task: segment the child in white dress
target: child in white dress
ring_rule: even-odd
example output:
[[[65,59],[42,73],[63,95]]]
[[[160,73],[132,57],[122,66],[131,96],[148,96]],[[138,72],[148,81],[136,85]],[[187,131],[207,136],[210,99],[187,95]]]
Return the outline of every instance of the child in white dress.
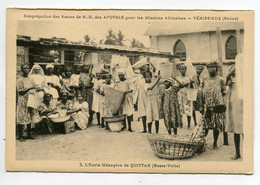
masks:
[[[88,122],[89,114],[89,107],[87,102],[83,100],[85,99],[83,97],[79,92],[77,95],[77,99],[74,103],[72,109],[75,110],[79,110],[76,113],[72,114],[72,116],[75,121],[75,122],[80,129],[82,129],[82,130],[87,128],[89,121]]]

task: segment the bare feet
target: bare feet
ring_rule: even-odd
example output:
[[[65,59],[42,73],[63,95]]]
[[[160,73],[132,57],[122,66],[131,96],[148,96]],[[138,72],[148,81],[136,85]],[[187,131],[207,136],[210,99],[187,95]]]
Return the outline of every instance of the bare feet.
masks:
[[[28,139],[32,139],[33,140],[37,138],[31,135],[30,135],[26,138]]]
[[[233,160],[236,160],[242,157],[240,156],[242,155],[236,155],[230,158]]]
[[[20,137],[19,140],[21,142],[25,142],[25,139],[22,137]]]

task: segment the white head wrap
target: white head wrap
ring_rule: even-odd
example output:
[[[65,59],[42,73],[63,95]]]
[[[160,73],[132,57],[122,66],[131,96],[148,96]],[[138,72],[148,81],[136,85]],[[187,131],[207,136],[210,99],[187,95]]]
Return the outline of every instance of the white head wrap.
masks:
[[[44,72],[40,65],[36,64],[32,67],[32,68],[29,74],[29,76],[36,73],[35,72],[35,71],[33,70],[38,69],[40,70],[39,74],[43,76],[44,76]]]
[[[144,66],[145,65],[149,64],[149,61],[148,63],[147,58],[144,58],[138,61],[133,65],[131,66],[135,69],[138,69]]]
[[[52,64],[47,64],[46,67],[46,69],[50,68],[54,69],[54,65]]]
[[[117,71],[118,75],[121,74],[125,75],[125,73],[126,73],[124,69],[118,69]]]

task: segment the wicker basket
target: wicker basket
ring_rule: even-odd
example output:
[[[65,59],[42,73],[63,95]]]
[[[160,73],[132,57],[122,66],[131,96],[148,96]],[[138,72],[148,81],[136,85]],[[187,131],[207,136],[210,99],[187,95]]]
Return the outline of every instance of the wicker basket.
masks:
[[[199,142],[198,143],[198,147],[196,151],[194,152],[196,153],[200,154],[198,153],[203,153],[206,149],[206,142],[204,141],[205,142],[201,141]]]
[[[192,142],[176,138],[172,138],[170,139],[162,137],[156,136],[158,137],[151,136],[147,136],[148,140],[151,146],[151,147],[155,153],[155,155],[161,158],[168,159],[183,159],[187,158],[192,157],[200,146],[201,146],[201,142]]]
[[[119,115],[121,116],[108,117],[104,117],[104,121],[107,123],[110,130],[110,131],[117,132],[121,131],[123,123],[125,119],[125,115]]]

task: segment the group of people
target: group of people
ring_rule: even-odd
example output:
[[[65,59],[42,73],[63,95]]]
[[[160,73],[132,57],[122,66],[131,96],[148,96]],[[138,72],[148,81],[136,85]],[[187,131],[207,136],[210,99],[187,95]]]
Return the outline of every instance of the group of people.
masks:
[[[213,137],[214,139],[213,148],[217,148],[217,144],[220,131],[223,131],[224,145],[228,145],[227,131],[235,132],[234,137],[236,152],[234,159],[240,158],[240,134],[242,134],[242,119],[237,118],[242,116],[240,107],[239,111],[234,104],[234,100],[237,100],[236,94],[235,77],[235,66],[231,68],[225,80],[218,75],[218,66],[217,62],[210,62],[207,66],[209,76],[205,79],[200,76],[205,67],[201,65],[196,66],[196,74],[191,78],[186,74],[187,68],[184,63],[178,66],[179,76],[161,80],[160,71],[155,69],[151,64],[145,64],[134,69],[134,74],[130,77],[126,77],[126,73],[125,69],[117,69],[116,73],[108,71],[104,69],[94,74],[92,72],[92,65],[75,66],[74,70],[70,67],[66,67],[64,71],[58,69],[54,75],[54,66],[51,64],[46,65],[45,75],[42,68],[36,64],[30,69],[29,65],[25,64],[21,66],[22,74],[17,81],[17,119],[19,140],[24,141],[23,133],[24,125],[27,125],[27,135],[30,140],[34,138],[31,134],[32,124],[36,125],[44,125],[50,133],[53,131],[53,126],[48,118],[48,115],[65,110],[70,114],[80,129],[85,129],[92,124],[94,112],[97,118],[97,123],[101,128],[109,129],[104,118],[115,116],[111,109],[111,102],[106,101],[106,96],[109,95],[108,89],[111,88],[123,93],[123,97],[116,115],[125,115],[125,120],[122,126],[122,130],[128,128],[128,131],[133,132],[132,127],[133,115],[136,110],[138,120],[142,120],[143,128],[142,133],[152,133],[152,129],[153,121],[155,124],[155,132],[159,134],[159,120],[163,119],[168,133],[177,135],[177,127],[184,127],[183,122],[184,114],[187,118],[187,128],[191,128],[191,121],[192,117],[196,126],[197,122],[195,111],[198,111],[202,116],[202,120],[206,137],[210,128],[213,130]],[[190,100],[189,93],[190,89],[196,89],[196,100]],[[242,101],[235,101],[235,105],[242,105]],[[227,93],[226,86],[230,87]],[[116,74],[116,78],[111,74]],[[240,111],[239,115],[236,114]]]
[[[24,141],[23,133],[26,124],[27,136],[28,140],[36,138],[31,133],[33,125],[34,131],[36,133],[42,132],[45,133],[53,133],[55,126],[49,116],[55,114],[59,116],[64,116],[70,114],[79,129],[86,129],[91,120],[88,100],[89,98],[87,90],[92,88],[91,83],[91,76],[88,85],[84,79],[85,84],[80,84],[82,78],[87,77],[86,73],[82,73],[82,75],[76,73],[72,76],[72,69],[68,68],[62,73],[58,75],[53,74],[54,68],[53,64],[47,64],[45,73],[40,65],[36,64],[31,69],[27,63],[21,66],[22,75],[17,80],[17,109],[16,114],[18,126],[18,136],[20,141]]]

